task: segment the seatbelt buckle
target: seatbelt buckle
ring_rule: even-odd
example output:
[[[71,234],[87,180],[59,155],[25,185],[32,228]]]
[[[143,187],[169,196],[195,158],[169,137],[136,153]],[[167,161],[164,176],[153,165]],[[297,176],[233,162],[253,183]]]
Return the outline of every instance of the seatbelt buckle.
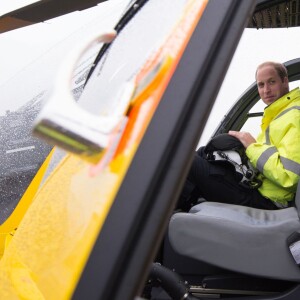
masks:
[[[293,232],[287,239],[287,244],[288,242],[289,249],[297,265],[300,267],[300,233],[298,232]]]

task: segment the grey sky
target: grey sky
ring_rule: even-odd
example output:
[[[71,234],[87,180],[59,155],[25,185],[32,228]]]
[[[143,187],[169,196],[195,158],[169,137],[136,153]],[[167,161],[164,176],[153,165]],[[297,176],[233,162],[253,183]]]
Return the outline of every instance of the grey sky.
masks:
[[[15,110],[29,100],[37,95],[42,91],[51,89],[53,83],[59,67],[68,52],[78,45],[90,32],[100,32],[112,29],[115,25],[127,5],[129,1],[119,0],[111,0],[101,4],[95,8],[69,14],[62,18],[58,18],[42,23],[26,27],[16,30],[0,34],[0,46],[1,50],[0,63],[1,70],[0,75],[1,100],[0,105],[0,115],[5,114],[7,110]]]

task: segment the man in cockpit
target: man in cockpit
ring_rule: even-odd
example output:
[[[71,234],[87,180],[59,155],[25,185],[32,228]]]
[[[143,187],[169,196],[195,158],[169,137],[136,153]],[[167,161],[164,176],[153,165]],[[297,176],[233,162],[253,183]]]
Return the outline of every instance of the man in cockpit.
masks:
[[[228,134],[236,138],[243,144],[247,156],[252,166],[259,171],[258,177],[261,182],[261,186],[257,188],[246,188],[239,184],[234,173],[231,168],[226,167],[222,164],[210,163],[205,155],[202,147],[196,152],[194,160],[177,206],[186,210],[200,197],[206,200],[247,206],[264,209],[278,209],[290,206],[293,202],[300,174],[300,92],[299,88],[289,91],[288,71],[283,64],[274,62],[265,62],[258,66],[255,75],[258,91],[262,100],[267,106],[264,111],[261,127],[261,132],[256,139],[248,132],[229,131]]]

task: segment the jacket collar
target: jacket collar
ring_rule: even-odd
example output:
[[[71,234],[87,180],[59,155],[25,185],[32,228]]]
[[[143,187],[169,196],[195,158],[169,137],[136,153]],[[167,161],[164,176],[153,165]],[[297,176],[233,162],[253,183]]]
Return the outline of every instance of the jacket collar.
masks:
[[[299,86],[275,101],[271,104],[266,107],[264,113],[270,115],[271,115],[274,117],[286,107],[290,105],[291,102],[297,98],[300,98],[300,93]]]

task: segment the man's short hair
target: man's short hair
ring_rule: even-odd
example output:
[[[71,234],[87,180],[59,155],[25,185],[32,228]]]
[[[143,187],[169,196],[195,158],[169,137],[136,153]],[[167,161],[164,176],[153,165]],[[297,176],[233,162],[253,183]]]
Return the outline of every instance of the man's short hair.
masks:
[[[257,72],[261,67],[268,66],[273,66],[276,71],[283,82],[284,80],[284,78],[288,78],[288,72],[286,67],[281,63],[269,61],[268,61],[261,64],[257,67],[255,75],[255,80],[256,78]]]

